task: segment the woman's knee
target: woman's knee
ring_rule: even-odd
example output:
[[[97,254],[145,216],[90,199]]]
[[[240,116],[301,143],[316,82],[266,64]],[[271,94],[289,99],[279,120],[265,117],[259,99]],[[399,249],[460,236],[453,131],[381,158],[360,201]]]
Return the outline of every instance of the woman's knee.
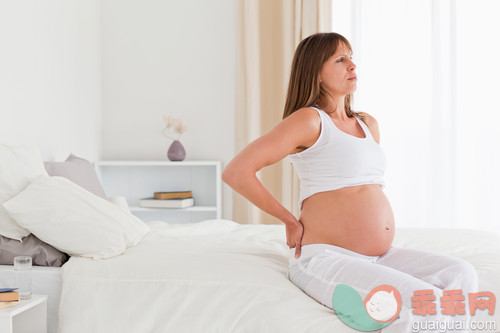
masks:
[[[447,275],[451,277],[449,280],[449,284],[444,289],[462,289],[464,293],[477,292],[478,286],[478,275],[476,270],[472,264],[465,260],[458,258],[454,258],[453,263],[449,267],[447,271]]]

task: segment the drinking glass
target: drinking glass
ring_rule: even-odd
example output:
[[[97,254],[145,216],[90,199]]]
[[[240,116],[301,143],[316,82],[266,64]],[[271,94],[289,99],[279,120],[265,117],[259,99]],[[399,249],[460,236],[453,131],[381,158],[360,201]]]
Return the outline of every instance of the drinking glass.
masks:
[[[16,256],[14,259],[14,267],[15,287],[18,288],[19,296],[20,300],[27,300],[31,299],[32,291],[32,258],[29,256]]]

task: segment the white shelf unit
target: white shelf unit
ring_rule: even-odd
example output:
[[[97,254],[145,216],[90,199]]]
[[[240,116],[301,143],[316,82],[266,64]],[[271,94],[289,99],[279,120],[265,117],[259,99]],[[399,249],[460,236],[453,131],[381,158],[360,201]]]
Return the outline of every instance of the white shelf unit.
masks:
[[[107,197],[125,197],[133,214],[146,222],[155,221],[162,221],[173,223],[197,222],[209,219],[221,219],[221,161],[184,161],[180,162],[158,161],[99,161],[95,165]],[[139,199],[153,197],[154,192],[161,191],[192,191],[195,203],[193,207],[176,209],[168,208],[145,208],[139,206]]]

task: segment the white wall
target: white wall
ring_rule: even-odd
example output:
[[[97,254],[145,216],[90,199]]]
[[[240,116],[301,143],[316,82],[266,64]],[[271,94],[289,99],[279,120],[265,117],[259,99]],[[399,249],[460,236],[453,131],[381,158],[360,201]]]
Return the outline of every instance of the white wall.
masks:
[[[225,166],[234,154],[234,132],[236,33],[237,2],[233,0],[150,0],[146,1],[128,0],[102,0],[102,7],[103,141],[103,160],[147,159],[152,160],[166,160],[166,153],[171,142],[161,134],[164,126],[162,115],[181,117],[189,129],[181,138],[189,160],[221,160]],[[223,190],[223,217],[231,218],[231,192],[226,186]]]
[[[20,1],[0,0],[0,143],[33,145],[41,149],[43,160],[64,160],[70,152],[91,160],[132,159],[165,159],[170,140],[161,135],[164,115],[182,118],[189,130],[181,138],[189,160],[221,160],[225,166],[234,154],[234,127],[237,2],[233,0],[150,0],[146,1],[128,0],[26,0]],[[231,218],[232,197],[229,188],[223,187],[223,217]]]
[[[14,1],[0,0],[0,143],[33,145],[40,149],[44,160],[64,160],[70,152],[93,160],[99,158],[101,143],[101,76],[100,21],[100,6],[98,0],[67,0],[63,1],[49,0],[32,0]]]

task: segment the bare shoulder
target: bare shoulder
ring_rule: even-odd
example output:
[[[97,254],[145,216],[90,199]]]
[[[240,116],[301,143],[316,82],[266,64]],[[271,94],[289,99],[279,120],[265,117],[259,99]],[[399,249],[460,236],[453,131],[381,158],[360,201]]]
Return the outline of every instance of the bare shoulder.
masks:
[[[304,107],[292,113],[291,115],[284,119],[285,120],[290,119],[291,121],[310,122],[312,123],[310,124],[319,124],[320,120],[318,113],[315,109],[308,107]]]
[[[280,122],[270,134],[276,137],[287,138],[284,140],[288,141],[290,147],[293,147],[293,152],[298,152],[297,147],[302,147],[301,150],[310,146],[319,138],[321,127],[321,119],[318,113],[314,108],[304,107],[294,112]]]
[[[281,122],[277,127],[278,130],[290,130],[297,134],[302,133],[306,136],[319,131],[321,122],[320,116],[316,110],[312,108],[305,107],[298,110],[294,112],[290,115],[281,121]]]
[[[359,112],[363,117],[364,118],[363,120],[368,127],[374,126],[378,127],[378,123],[376,119],[372,116],[369,114],[365,112]]]
[[[377,143],[380,143],[380,135],[379,126],[377,121],[374,117],[369,114],[365,112],[358,112],[363,116],[363,120],[369,129],[374,139]]]

